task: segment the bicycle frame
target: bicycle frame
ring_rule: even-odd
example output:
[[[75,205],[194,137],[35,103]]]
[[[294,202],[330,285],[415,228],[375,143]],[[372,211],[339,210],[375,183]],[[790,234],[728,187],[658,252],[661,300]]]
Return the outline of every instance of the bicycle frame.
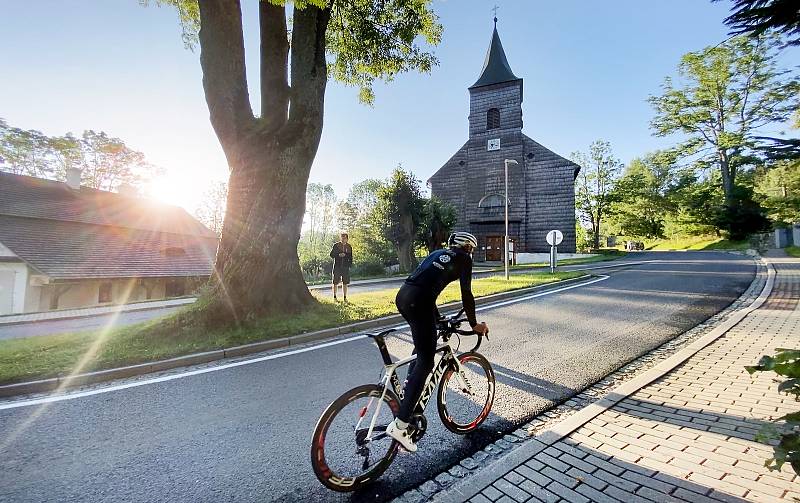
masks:
[[[442,357],[429,375],[420,398],[414,408],[414,413],[422,414],[445,372],[449,369],[453,369],[463,389],[471,394],[472,390],[468,381],[464,376],[463,368],[448,342],[444,342],[436,348],[435,353],[442,353]],[[383,403],[387,389],[390,384],[399,398],[403,400],[403,387],[396,372],[398,368],[407,365],[416,360],[417,356],[413,355],[393,363],[387,348],[383,334],[369,335],[376,342],[384,363],[384,374],[381,380],[383,387],[383,392],[378,401],[378,405],[372,416],[365,440],[368,441],[372,440],[372,436],[380,409]],[[358,430],[365,416],[361,416],[354,430]],[[365,410],[369,410],[375,398],[373,397],[369,401]]]

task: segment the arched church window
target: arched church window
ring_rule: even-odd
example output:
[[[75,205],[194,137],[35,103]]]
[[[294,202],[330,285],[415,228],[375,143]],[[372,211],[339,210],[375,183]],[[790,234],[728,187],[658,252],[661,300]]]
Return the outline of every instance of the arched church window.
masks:
[[[505,203],[504,197],[498,194],[490,194],[485,196],[479,201],[478,206],[480,208],[495,208],[504,207]]]
[[[492,108],[487,111],[487,130],[496,129],[500,127],[500,110],[496,108]]]

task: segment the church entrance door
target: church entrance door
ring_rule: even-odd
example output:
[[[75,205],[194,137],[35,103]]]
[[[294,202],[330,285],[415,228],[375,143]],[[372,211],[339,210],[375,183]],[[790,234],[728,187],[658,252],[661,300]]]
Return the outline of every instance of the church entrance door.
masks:
[[[487,236],[486,241],[486,250],[485,261],[493,261],[502,262],[504,253],[504,236]],[[514,237],[510,237],[510,248],[509,253],[512,263],[516,263],[515,257],[516,255],[516,240]]]
[[[502,259],[504,251],[503,246],[504,236],[487,236],[486,241],[486,261],[498,261],[502,262]]]

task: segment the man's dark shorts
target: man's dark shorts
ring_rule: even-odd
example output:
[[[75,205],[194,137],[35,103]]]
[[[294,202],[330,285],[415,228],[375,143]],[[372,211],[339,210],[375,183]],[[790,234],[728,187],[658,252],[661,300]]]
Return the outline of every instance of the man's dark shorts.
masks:
[[[340,269],[333,269],[333,284],[338,285],[340,282],[348,286],[350,282],[350,275],[349,268],[344,268]]]

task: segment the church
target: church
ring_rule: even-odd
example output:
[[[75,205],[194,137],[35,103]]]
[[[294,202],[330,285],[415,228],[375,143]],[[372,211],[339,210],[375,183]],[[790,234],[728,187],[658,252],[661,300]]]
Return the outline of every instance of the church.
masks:
[[[546,234],[555,228],[563,233],[563,242],[558,246],[559,252],[572,253],[576,252],[574,185],[580,167],[536,142],[522,133],[523,80],[514,74],[508,62],[497,31],[495,18],[495,27],[480,77],[470,88],[469,139],[428,181],[433,195],[454,205],[458,216],[456,229],[473,233],[479,240],[474,255],[476,261],[502,261],[505,218],[505,192],[504,161],[508,159],[518,161],[516,165],[508,163],[509,236],[514,254],[549,252]]]

